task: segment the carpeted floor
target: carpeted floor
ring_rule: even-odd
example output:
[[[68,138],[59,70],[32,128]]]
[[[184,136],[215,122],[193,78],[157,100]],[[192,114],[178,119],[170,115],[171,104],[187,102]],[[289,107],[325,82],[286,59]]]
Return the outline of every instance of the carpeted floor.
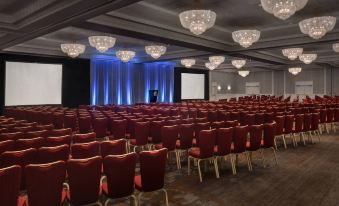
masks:
[[[291,206],[330,205],[339,205],[339,133],[330,135],[322,135],[320,144],[317,140],[315,145],[299,146],[293,149],[290,144],[287,150],[280,148],[277,153],[278,161],[278,167],[274,164],[271,151],[267,150],[265,157],[270,159],[269,166],[265,168],[262,167],[262,162],[258,159],[259,155],[253,155],[254,162],[253,166],[254,170],[251,174],[247,169],[246,163],[240,158],[236,176],[232,176],[229,162],[224,162],[222,167],[219,166],[221,179],[215,179],[214,172],[212,164],[206,173],[203,173],[203,183],[199,182],[197,171],[188,176],[186,162],[184,163],[181,171],[176,170],[175,165],[167,168],[166,179],[166,186],[169,196],[169,204],[173,206],[222,206],[226,205],[235,206],[248,206],[258,205],[262,206],[271,205]],[[165,205],[163,192],[152,194],[143,195],[142,206],[150,205],[154,206],[159,205]],[[117,205],[129,205],[129,202],[114,204]]]

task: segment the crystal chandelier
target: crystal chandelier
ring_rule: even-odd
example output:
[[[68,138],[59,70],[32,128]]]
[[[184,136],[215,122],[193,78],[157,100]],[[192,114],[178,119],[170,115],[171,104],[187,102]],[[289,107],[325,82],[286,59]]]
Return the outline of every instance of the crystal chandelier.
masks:
[[[299,25],[301,32],[308,35],[314,39],[319,39],[325,35],[325,34],[333,29],[336,23],[336,17],[328,16],[323,16],[321,17],[316,17],[308,19],[302,20],[304,21],[299,22]]]
[[[161,55],[165,54],[166,50],[166,47],[161,45],[151,45],[149,46],[145,46],[145,50],[147,54],[151,56],[155,59],[158,59]]]
[[[299,56],[299,60],[305,63],[305,64],[309,64],[311,63],[317,58],[317,54],[303,54]]]
[[[302,68],[298,67],[291,67],[293,68],[289,68],[288,70],[291,74],[296,75],[302,71]]]
[[[252,45],[253,43],[258,41],[260,37],[260,31],[256,30],[240,30],[232,32],[232,37],[234,41],[238,43],[242,46],[246,48]]]
[[[193,33],[196,35],[200,35],[208,29],[214,26],[216,18],[216,13],[210,10],[189,10],[180,13],[179,16],[181,24],[184,28],[188,29]]]
[[[117,39],[112,37],[106,36],[91,36],[89,37],[88,38],[89,42],[91,46],[96,48],[100,53],[104,53],[105,52],[110,48],[112,48],[115,44],[116,40]]]
[[[307,4],[308,0],[261,0],[261,4],[264,10],[267,12],[272,14],[276,17],[280,19],[285,20],[287,19],[291,16],[297,11],[303,8]]]
[[[339,52],[339,43],[335,43],[334,45],[333,43],[333,49],[335,52]]]
[[[297,59],[299,55],[300,56],[303,52],[303,48],[286,48],[288,49],[283,49],[282,52],[284,56],[288,57],[288,59],[293,60]]]
[[[208,69],[213,70],[217,68],[219,66],[210,62],[206,62],[205,65]]]
[[[238,59],[240,60],[233,60],[231,61],[232,65],[238,69],[242,68],[246,63],[246,60],[242,59]]]
[[[250,72],[248,70],[244,70],[242,71],[238,71],[238,74],[243,77],[244,77],[248,76]]]
[[[84,53],[85,49],[85,45],[81,44],[72,43],[69,43],[65,44],[61,44],[61,48],[62,52],[66,53],[68,56],[74,58],[78,56],[83,53]]]
[[[195,64],[196,60],[194,59],[182,59],[181,62],[182,66],[183,65],[187,68],[189,68]]]
[[[135,52],[134,51],[124,50],[120,50],[116,52],[116,57],[120,59],[122,61],[126,63],[127,62],[133,58],[134,58],[135,54]]]
[[[209,61],[213,64],[218,66],[219,65],[225,61],[225,57],[223,56],[210,56],[209,59]]]

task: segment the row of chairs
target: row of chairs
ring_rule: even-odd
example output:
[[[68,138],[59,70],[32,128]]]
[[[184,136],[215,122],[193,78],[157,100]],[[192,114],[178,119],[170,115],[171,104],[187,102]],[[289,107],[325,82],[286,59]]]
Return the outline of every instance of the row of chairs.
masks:
[[[135,205],[140,205],[142,195],[149,192],[162,191],[165,193],[166,205],[168,205],[168,197],[166,189],[164,189],[164,180],[167,155],[167,149],[153,151],[144,151],[139,154],[140,164],[140,175],[136,175],[136,165],[137,157],[136,153],[132,153],[121,155],[109,155],[104,158],[97,156],[85,159],[72,159],[65,161],[58,161],[45,164],[29,164],[24,167],[16,165],[0,169],[0,205],[8,206],[27,205],[33,206],[48,205],[60,205],[66,201],[70,204],[75,205],[85,205],[95,203],[102,205],[99,199],[102,194],[106,197],[105,206],[110,202],[119,200],[123,198],[133,197]],[[20,193],[23,183],[26,187],[25,193]],[[139,191],[138,198],[134,194],[134,188]],[[25,179],[20,178],[24,173]]]

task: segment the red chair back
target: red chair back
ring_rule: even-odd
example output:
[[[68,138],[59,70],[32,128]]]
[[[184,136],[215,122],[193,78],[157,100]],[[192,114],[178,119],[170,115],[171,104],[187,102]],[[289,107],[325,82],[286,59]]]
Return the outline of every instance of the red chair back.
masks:
[[[211,129],[215,129],[224,128],[225,126],[225,122],[223,121],[219,121],[221,122],[212,122],[211,125]]]
[[[76,130],[76,124],[77,122],[76,115],[65,115],[64,118],[64,124],[65,128],[71,128],[73,132],[74,131]]]
[[[86,159],[72,159],[68,160],[67,165],[68,183],[70,187],[70,200],[71,204],[76,205],[85,205],[96,202],[99,197],[100,187],[100,183],[102,164],[102,158],[98,156]]]
[[[247,136],[249,128],[248,126],[238,126],[234,128],[234,141],[233,139],[234,145],[234,153],[240,153],[245,152],[246,148]]]
[[[61,205],[62,201],[62,196],[63,184],[65,180],[66,171],[66,167],[65,162],[61,161],[57,161],[59,162],[55,162],[47,164],[31,164],[26,166],[25,170],[26,176],[27,196],[29,205],[33,206],[38,205]]]
[[[172,151],[175,150],[176,145],[176,141],[178,137],[178,126],[163,126],[162,129],[162,146],[168,149],[168,151]]]
[[[318,113],[312,113],[312,120],[311,129],[314,130],[318,130],[319,128],[320,114]]]
[[[303,131],[304,115],[302,114],[298,114],[297,116],[296,114],[295,121],[295,128],[294,132],[297,133],[299,133]]]
[[[126,140],[120,139],[119,140],[107,141],[102,142],[101,145],[101,154],[103,158],[104,158],[109,155],[122,155],[126,153]]]
[[[150,123],[148,122],[136,122],[134,126],[134,130],[135,134],[134,136],[136,140],[136,144],[139,145],[146,145],[148,143],[148,139],[150,131]]]
[[[49,135],[49,131],[45,130],[41,130],[39,131],[31,131],[26,133],[25,137],[28,138],[42,137],[46,137],[45,138]]]
[[[137,157],[136,153],[130,153],[123,155],[113,155],[115,156],[110,155],[105,157],[103,161],[104,174],[106,175],[107,179],[107,196],[110,198],[120,198],[128,196],[133,194],[134,190],[134,180],[136,163]]]
[[[0,141],[10,140],[14,140],[14,141],[18,139],[20,139],[24,137],[24,133],[20,132],[12,132],[14,133],[10,132],[12,133],[1,133],[0,136]]]
[[[320,123],[326,123],[327,117],[327,109],[320,109]]]
[[[284,131],[285,117],[283,116],[276,116],[274,119],[274,120],[277,124],[276,125],[276,135],[279,136],[277,135],[281,135],[285,132]]]
[[[0,183],[1,181],[0,188],[0,205],[7,206],[17,206],[18,204],[18,198],[20,189],[21,181],[21,167],[17,165],[9,167],[1,169],[0,170]]]
[[[45,140],[45,146],[50,147],[58,146],[66,144],[70,146],[71,142],[71,137],[72,139],[71,135],[64,135],[66,136],[52,137],[47,137]]]
[[[197,142],[196,143],[198,146],[199,144],[199,139],[200,131],[205,130],[209,130],[210,128],[210,124],[209,122],[205,122],[203,123],[196,123],[195,126],[195,137]]]
[[[63,129],[54,129],[49,132],[49,136],[54,137],[69,135],[72,135],[72,129],[70,128],[65,128]]]
[[[233,120],[235,121],[226,121],[225,124],[226,129],[227,128],[231,127],[235,127],[238,126],[238,120]]]
[[[90,116],[82,116],[84,117],[79,117],[78,119],[79,129],[79,133],[90,133],[92,129],[92,121]]]
[[[308,113],[304,115],[304,125],[303,130],[305,131],[309,131],[311,130],[312,118],[312,114]]]
[[[93,123],[93,129],[97,136],[97,138],[101,138],[107,136],[107,132],[108,120],[107,118],[94,118]]]
[[[194,136],[194,124],[192,123],[190,124],[181,124],[178,129],[179,129],[180,147],[180,149],[188,149],[192,147],[193,140]]]
[[[74,144],[71,146],[71,151],[72,159],[81,159],[90,158],[96,156],[100,156],[99,147],[100,149],[100,143],[96,141],[88,143],[84,143]]]
[[[285,118],[284,129],[284,133],[287,134],[291,134],[293,132],[294,120],[294,115],[286,115]]]
[[[152,143],[155,144],[160,143],[162,141],[161,138],[161,133],[162,127],[163,127],[165,122],[163,121],[154,121],[150,122],[150,137],[152,137]]]
[[[45,144],[45,139],[42,137],[35,137],[37,138],[27,139],[21,139],[17,140],[15,144],[16,150],[23,150],[31,148],[39,149],[39,148],[44,146]]]
[[[213,156],[214,152],[214,147],[216,140],[216,136],[217,134],[216,129],[212,129],[214,130],[204,130],[200,131],[199,138],[199,144],[200,154],[200,158],[208,158]]]
[[[56,129],[60,129],[64,127],[64,114],[62,113],[54,113],[53,116],[53,124]]]
[[[65,144],[65,145],[56,146],[52,147],[42,147],[38,149],[38,161],[40,164],[44,164],[59,161],[64,161],[66,162],[69,158],[69,151],[70,153],[69,145]]]
[[[251,151],[255,151],[259,149],[260,149],[262,137],[263,135],[263,125],[253,125],[249,127],[250,139],[250,147],[248,148],[247,149]]]
[[[275,122],[271,123],[268,123],[264,125],[264,137],[263,146],[261,147],[268,148],[274,147],[274,142],[276,131],[276,129],[277,123]]]
[[[122,139],[126,138],[127,126],[127,120],[113,120],[112,123],[111,134],[112,134],[114,139]]]
[[[8,151],[13,151],[15,148],[15,141],[13,140],[4,140],[6,141],[1,141],[0,144],[0,155],[5,152]]]
[[[220,156],[224,156],[231,153],[231,146],[233,139],[233,128],[219,128],[217,131],[216,146],[217,144],[217,155]]]
[[[265,114],[263,113],[256,113],[255,116],[255,124],[258,125],[264,124],[265,120]]]
[[[146,192],[158,190],[164,187],[164,183],[165,169],[166,165],[167,155],[167,150],[168,149],[164,148],[163,149],[151,151],[143,151],[139,153],[140,161],[140,171],[141,177],[142,191]]]
[[[96,137],[96,133],[92,132],[91,133],[75,134],[73,137],[73,143],[86,143],[95,141]]]
[[[245,117],[245,121],[244,119],[245,124],[243,125],[249,125],[247,126],[255,125],[256,119],[255,118],[255,114],[246,114]]]

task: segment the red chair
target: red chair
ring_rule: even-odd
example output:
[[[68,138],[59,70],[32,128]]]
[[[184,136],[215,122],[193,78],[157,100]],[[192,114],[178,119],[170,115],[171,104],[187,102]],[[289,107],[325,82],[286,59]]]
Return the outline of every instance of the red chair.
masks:
[[[311,128],[312,122],[312,114],[308,113],[306,114],[304,114],[304,119],[303,130],[302,132],[303,134],[308,136],[308,142],[309,140],[312,144],[314,143],[313,140],[312,132]]]
[[[192,143],[195,143],[196,146],[199,146],[199,139],[200,131],[205,130],[209,130],[210,128],[210,123],[208,122],[204,122],[206,123],[196,123],[195,126],[195,142]]]
[[[0,155],[5,152],[8,151],[13,151],[15,148],[15,141],[13,140],[4,140],[6,141],[1,141],[0,144]]]
[[[218,158],[222,160],[223,157],[226,162],[227,155],[228,157],[229,155],[233,174],[234,176],[236,174],[235,161],[234,155],[231,152],[231,147],[233,139],[233,128],[220,128],[217,130],[216,145],[214,148],[214,155]]]
[[[164,127],[165,122],[163,121],[153,121],[151,122],[150,123],[150,141],[153,145],[158,144],[161,142],[161,132],[163,125]]]
[[[79,129],[79,133],[88,133],[92,132],[92,121],[90,116],[82,116],[84,117],[79,117],[78,119]]]
[[[286,141],[286,138],[288,135],[291,140],[294,147],[298,146],[297,145],[297,142],[293,132],[294,122],[294,115],[287,115],[285,116],[284,129],[284,137]]]
[[[56,129],[59,129],[64,128],[64,114],[62,113],[54,113],[53,116],[53,124]]]
[[[165,171],[167,156],[167,149],[164,149],[152,151],[143,151],[139,153],[140,159],[140,175],[135,176],[135,188],[140,191],[138,198],[138,204],[141,205],[141,197],[144,193],[158,191],[162,190],[165,194],[166,200],[166,205],[168,206],[168,197],[166,189],[164,189],[164,181]]]
[[[174,125],[175,126],[166,126],[162,127],[161,135],[162,137],[162,143],[154,145],[157,150],[164,148],[167,148],[168,156],[170,153],[174,153],[176,158],[177,168],[178,169],[182,168],[181,167],[179,160],[179,155],[176,149],[176,143],[178,136],[178,126]]]
[[[135,172],[137,157],[136,153],[130,153],[123,155],[109,155],[104,158],[103,163],[104,173],[107,179],[107,182],[102,184],[103,192],[107,198],[106,203],[105,201],[105,206],[107,206],[110,201],[116,199],[132,197],[134,200],[134,205],[137,205],[136,198],[133,194],[134,190],[134,182]]]
[[[226,121],[225,124],[226,129],[227,128],[231,127],[235,127],[238,126],[238,121],[236,120],[232,121]]]
[[[66,144],[69,146],[70,146],[72,138],[71,135],[64,135],[66,136],[52,137],[47,137],[45,140],[45,146],[50,147],[58,146]]]
[[[97,136],[97,138],[103,138],[107,136],[108,136],[108,132],[107,128],[108,124],[108,119],[106,118],[94,118],[93,123],[93,129]]]
[[[129,146],[132,147],[134,152],[136,152],[136,149],[139,148],[143,151],[144,147],[148,147],[148,139],[150,131],[150,123],[148,122],[136,122],[134,126],[134,138],[136,139],[130,139]]]
[[[312,113],[312,120],[311,127],[311,131],[313,131],[314,135],[317,135],[320,143],[320,133],[319,128],[320,114],[318,113]],[[339,112],[338,113],[339,115]]]
[[[35,127],[35,131],[40,131],[45,130],[50,131],[54,129],[54,125],[53,124],[50,124],[46,125],[38,125]]]
[[[339,125],[339,108],[335,108],[334,111],[334,132],[336,132],[336,129]]]
[[[20,189],[21,181],[21,167],[17,165],[9,167],[1,169],[0,170],[0,183],[1,181],[0,188],[0,205],[7,206],[22,206],[24,203],[24,199],[22,196],[18,198]]]
[[[70,128],[66,128],[64,129],[54,129],[49,132],[49,136],[54,137],[69,135],[72,135],[72,129]]]
[[[63,184],[65,180],[66,171],[66,167],[65,162],[61,161],[45,164],[31,164],[26,166],[25,171],[26,175],[27,197],[27,201],[26,205],[34,206],[47,205],[53,206],[57,206],[61,205],[64,201],[65,197],[62,192],[63,192]]]
[[[319,124],[320,134],[322,134],[323,130],[326,130],[328,134],[329,132],[327,126],[326,128],[327,116],[327,110],[325,109],[320,109],[320,120]]]
[[[256,124],[255,114],[246,114],[245,117],[245,121],[244,119],[245,124],[243,125],[246,125],[251,126]]]
[[[56,146],[52,147],[42,147],[38,149],[37,157],[39,164],[43,164],[50,163],[58,161],[64,161],[66,162],[69,158],[69,151],[70,153],[69,145],[65,144],[65,145]]]
[[[264,117],[265,115],[265,123],[272,123],[274,120],[274,113],[272,112],[269,112],[265,113]]]
[[[274,122],[272,123],[268,123],[264,125],[264,136],[263,140],[261,144],[262,153],[263,157],[263,163],[265,168],[265,164],[264,151],[265,149],[269,149],[273,151],[274,158],[276,165],[278,164],[276,155],[275,142],[276,126],[278,125]]]
[[[96,141],[88,143],[75,144],[71,145],[71,153],[72,159],[81,159],[90,158],[96,156],[100,156],[100,143]]]
[[[183,152],[188,152],[189,149],[192,148],[193,141],[194,135],[194,124],[192,123],[190,124],[183,124],[179,125],[178,129],[179,131],[179,138],[176,142],[176,147],[178,155],[178,160],[181,168],[181,159],[180,159],[182,151]]]
[[[20,132],[15,132],[11,133],[1,133],[0,136],[0,141],[10,140],[14,140],[14,141],[18,139],[20,139],[24,137],[24,133]]]
[[[19,132],[26,133],[30,131],[33,131],[33,126],[26,126],[24,127],[15,127],[11,130],[14,132]]]
[[[39,149],[39,148],[44,146],[45,144],[45,139],[41,137],[35,137],[37,138],[27,139],[21,139],[17,140],[15,144],[16,150],[22,150],[32,148]]]
[[[49,131],[45,130],[38,130],[40,131],[35,131],[27,132],[25,136],[25,138],[31,138],[42,137],[46,138],[49,134]]]
[[[77,119],[76,115],[65,115],[64,118],[64,127],[66,128],[70,128],[73,130],[71,131],[76,131],[77,123]]]
[[[274,143],[275,141],[275,147],[277,151],[277,139],[280,138],[282,139],[285,150],[287,148],[286,141],[284,135],[284,131],[285,117],[283,116],[276,116],[274,119],[274,120],[277,124],[276,125],[276,131],[275,138]]]
[[[16,151],[9,151],[5,152],[0,155],[0,168],[9,167],[14,165],[18,165],[22,167],[20,168],[25,168],[26,165],[31,164],[36,162],[36,160],[37,150],[32,148],[29,148],[31,149]],[[21,189],[25,189],[25,173],[22,173],[21,178]]]
[[[255,116],[255,125],[259,125],[264,124],[265,120],[265,114],[263,113],[256,113]]]
[[[208,119],[204,117],[202,118],[195,118],[195,123],[204,123],[208,122]]]
[[[295,121],[295,127],[293,133],[294,136],[299,136],[300,138],[300,142],[303,141],[304,145],[306,144],[303,131],[304,117],[304,115],[302,114],[298,114],[297,116],[296,114]]]
[[[199,139],[200,145],[199,143],[199,147],[192,148],[189,152],[188,159],[188,175],[190,175],[190,169],[191,171],[190,164],[191,160],[197,161],[198,165],[198,169],[200,182],[202,182],[202,178],[200,166],[200,162],[203,161],[213,161],[215,169],[216,177],[219,178],[218,166],[217,165],[217,160],[214,155],[214,147],[216,140],[216,131],[215,129],[213,130],[204,130],[200,131]]]
[[[326,121],[325,126],[328,133],[332,130],[330,129],[334,130],[334,122],[335,110],[332,108],[328,108],[326,112]]]
[[[236,160],[238,160],[238,155],[243,154],[245,155],[247,162],[249,172],[250,171],[252,171],[252,167],[249,153],[246,149],[247,141],[247,136],[249,129],[249,127],[247,126],[238,126],[234,128],[234,138],[233,143],[234,147],[233,148],[232,153],[236,155]]]
[[[223,121],[219,121],[221,122],[211,122],[211,129],[215,129],[224,128],[225,126],[225,122]]]
[[[112,122],[111,133],[113,137],[113,139],[117,140],[118,139],[124,139],[126,138],[127,126],[127,120],[113,120]]]
[[[208,121],[211,122],[217,122],[218,120],[218,111],[208,111]]]
[[[86,205],[94,203],[99,203],[100,206],[102,204],[98,201],[99,197],[101,185],[100,186],[101,180],[102,158],[98,156],[86,159],[71,159],[67,161],[67,167],[68,181],[69,189],[67,193],[67,197],[69,201],[72,205]]]
[[[121,155],[126,154],[127,149],[126,140],[122,139],[118,139],[120,140],[114,140],[101,142],[101,154],[102,158],[104,158],[109,155]]]
[[[92,132],[91,133],[75,134],[73,137],[73,144],[78,143],[86,143],[95,141],[96,137],[96,133]]]
[[[251,162],[252,160],[252,153],[256,151],[259,151],[261,155],[261,159],[263,162],[263,166],[264,164],[263,152],[264,151],[260,150],[262,141],[263,133],[263,127],[265,127],[261,124],[262,125],[253,125],[249,127],[249,130],[250,138],[246,145],[246,149],[249,153]]]

